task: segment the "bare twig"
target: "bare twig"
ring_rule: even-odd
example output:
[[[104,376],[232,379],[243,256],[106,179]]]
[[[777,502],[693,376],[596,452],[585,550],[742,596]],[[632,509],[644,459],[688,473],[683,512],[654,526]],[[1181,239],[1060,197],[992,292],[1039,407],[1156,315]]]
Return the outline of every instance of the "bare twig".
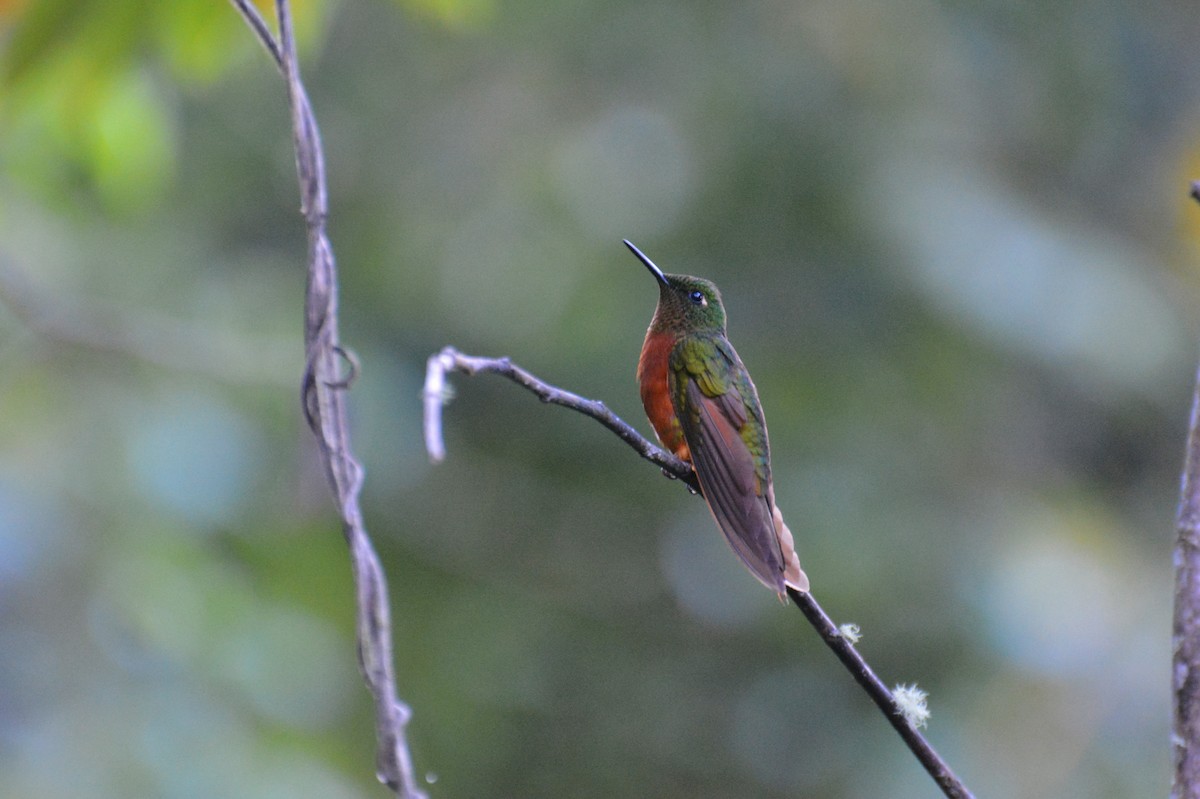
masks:
[[[926,770],[946,795],[952,799],[969,799],[972,795],[946,762],[935,751],[924,736],[899,712],[892,693],[858,652],[851,641],[843,635],[810,593],[799,592],[789,587],[787,591],[788,595],[825,642],[882,712]]]
[[[507,378],[533,393],[545,402],[561,405],[595,419],[615,433],[645,459],[661,467],[664,475],[686,482],[693,491],[697,490],[696,477],[690,465],[659,448],[614,414],[600,401],[587,399],[548,384],[504,358],[488,358],[465,355],[452,347],[447,347],[429,359],[424,393],[426,446],[432,460],[441,461],[445,454],[442,433],[442,407],[448,395],[447,373],[458,371],[471,376],[481,372],[495,373]],[[879,679],[848,638],[840,632],[810,593],[801,593],[789,588],[788,595],[851,674],[881,710],[925,769],[949,799],[971,799],[971,793],[915,727],[901,715],[892,693]]]
[[[544,402],[569,408],[594,418],[628,444],[644,458],[660,466],[667,477],[684,481],[694,492],[700,489],[691,465],[651,443],[599,401],[587,399],[545,383],[507,358],[489,358],[468,356],[451,347],[447,347],[429,359],[424,394],[425,421],[424,427],[427,450],[432,460],[438,462],[444,459],[445,451],[442,434],[441,411],[447,397],[446,373],[456,371],[471,375],[482,372],[499,374],[532,392]]]
[[[1174,698],[1172,737],[1174,768],[1172,799],[1191,799],[1200,793],[1200,373],[1198,373],[1188,431],[1179,505],[1176,520],[1177,537],[1173,556],[1176,573],[1173,633],[1173,671],[1172,686]],[[1192,185],[1191,196],[1200,203],[1200,181]]]
[[[272,58],[282,74],[284,71],[284,61],[283,54],[268,25],[250,0],[231,0],[241,14],[243,18]]]
[[[1173,556],[1176,573],[1173,633],[1173,680],[1174,705],[1172,737],[1175,772],[1171,799],[1192,799],[1200,788],[1200,659],[1200,374],[1198,374],[1188,433],[1180,499],[1177,515],[1177,537]]]
[[[280,33],[277,40],[248,0],[231,0],[283,72],[287,85],[303,213],[308,233],[308,271],[305,330],[307,364],[302,383],[302,402],[306,418],[318,441],[323,462],[335,494],[350,555],[356,590],[359,664],[376,705],[377,775],[401,799],[424,799],[428,795],[417,786],[405,728],[412,712],[397,697],[394,680],[389,603],[385,575],[364,525],[358,498],[362,483],[362,469],[352,452],[343,392],[356,368],[347,377],[342,374],[342,359],[347,357],[339,342],[337,308],[337,274],[332,248],[326,233],[327,199],[322,149],[318,129],[299,74],[291,17],[287,0],[275,0]]]

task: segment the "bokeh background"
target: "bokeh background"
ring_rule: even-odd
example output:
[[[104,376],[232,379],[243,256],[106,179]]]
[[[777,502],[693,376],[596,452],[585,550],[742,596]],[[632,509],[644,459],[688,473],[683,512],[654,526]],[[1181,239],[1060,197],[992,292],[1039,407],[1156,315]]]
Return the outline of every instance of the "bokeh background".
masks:
[[[429,466],[419,436],[424,360],[443,345],[512,358],[550,381],[598,399],[645,431],[632,372],[657,291],[619,241],[628,236],[666,269],[712,277],[725,293],[732,337],[756,380],[771,427],[777,492],[818,597],[835,619],[863,627],[862,650],[888,684],[916,682],[931,693],[930,738],[980,797],[1162,797],[1169,786],[1169,685],[1172,516],[1196,354],[1200,211],[1185,195],[1200,166],[1200,12],[1187,0],[860,0],[689,2],[442,0],[307,2],[296,2],[306,76],[325,139],[345,338],[364,366],[351,395],[356,449],[368,468],[364,510],[391,580],[400,694],[413,706],[412,751],[434,797],[933,797],[935,787],[811,630],[740,568],[700,503],[588,419],[546,405],[495,377],[459,378],[446,414],[447,462]],[[0,20],[0,793],[9,798],[375,797],[372,708],[356,671],[349,561],[299,408],[304,242],[282,83],[229,5],[215,0],[3,0]]]

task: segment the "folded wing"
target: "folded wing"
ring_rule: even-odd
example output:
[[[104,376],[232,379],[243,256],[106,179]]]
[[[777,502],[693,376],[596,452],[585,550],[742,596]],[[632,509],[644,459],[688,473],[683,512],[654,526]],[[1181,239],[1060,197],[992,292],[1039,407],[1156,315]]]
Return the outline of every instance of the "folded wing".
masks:
[[[686,394],[687,413],[682,414],[680,419],[704,496],[717,523],[736,554],[757,578],[768,587],[780,593],[785,590],[784,563],[772,508],[764,485],[756,470],[755,457],[739,432],[747,420],[746,409],[735,386],[729,385],[723,394],[707,396],[694,378],[688,376],[682,389]]]

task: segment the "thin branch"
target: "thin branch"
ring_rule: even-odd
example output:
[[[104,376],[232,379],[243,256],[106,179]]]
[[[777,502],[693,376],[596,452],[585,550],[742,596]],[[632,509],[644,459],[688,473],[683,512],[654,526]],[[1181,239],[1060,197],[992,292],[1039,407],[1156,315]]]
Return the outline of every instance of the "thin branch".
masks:
[[[1173,555],[1176,573],[1173,630],[1173,672],[1172,685],[1174,700],[1172,733],[1174,777],[1171,799],[1190,799],[1200,793],[1200,372],[1198,372],[1189,425],[1176,524],[1177,537]],[[1200,181],[1192,185],[1191,196],[1200,203]]]
[[[969,799],[972,795],[946,762],[935,751],[924,736],[899,712],[893,695],[849,640],[839,630],[810,593],[802,593],[788,587],[788,595],[825,642],[885,716],[946,796],[952,799]]]
[[[401,799],[426,799],[427,794],[417,786],[405,731],[412,712],[397,697],[394,678],[389,603],[385,574],[364,525],[359,502],[363,471],[353,454],[343,392],[357,367],[347,376],[342,376],[342,359],[347,357],[339,341],[337,307],[337,273],[332,248],[326,233],[327,199],[323,156],[318,128],[299,74],[291,16],[287,0],[275,0],[280,33],[277,40],[252,5],[245,0],[231,0],[282,71],[286,81],[291,115],[302,211],[308,233],[307,282],[305,327],[306,367],[302,383],[302,403],[307,420],[319,444],[321,458],[335,494],[350,555],[356,590],[358,655],[363,676],[375,700],[377,745],[377,775]]]
[[[472,376],[480,372],[488,372],[498,374],[529,390],[546,403],[559,405],[580,412],[598,421],[634,449],[642,457],[660,466],[667,477],[684,481],[694,492],[700,491],[697,479],[690,465],[658,447],[639,434],[637,430],[614,414],[603,402],[588,399],[545,383],[507,358],[488,358],[468,356],[451,347],[447,347],[429,359],[424,390],[424,428],[427,450],[432,460],[437,463],[444,459],[445,451],[442,434],[441,410],[448,396],[446,373],[456,371]]]
[[[250,0],[231,0],[245,21],[255,34],[282,73],[284,69],[284,63],[283,54],[279,45],[266,22]]]
[[[615,433],[643,458],[661,467],[666,476],[684,481],[696,492],[696,478],[690,465],[659,448],[614,414],[600,401],[587,399],[548,384],[504,358],[490,358],[465,355],[452,347],[446,347],[428,360],[424,395],[426,448],[432,460],[441,461],[445,455],[442,433],[442,408],[448,396],[447,374],[453,372],[474,375],[483,372],[499,374],[533,393],[545,402],[564,406],[594,419]],[[902,717],[891,691],[883,684],[846,636],[841,633],[810,593],[801,593],[789,588],[788,594],[823,640],[885,715],[921,764],[949,799],[972,799],[972,794],[916,728]]]
[[[1173,673],[1172,686],[1174,698],[1172,737],[1174,761],[1174,782],[1171,799],[1191,799],[1200,787],[1200,661],[1200,373],[1198,373],[1190,420],[1176,525],[1177,535],[1173,556],[1176,571],[1173,631]]]

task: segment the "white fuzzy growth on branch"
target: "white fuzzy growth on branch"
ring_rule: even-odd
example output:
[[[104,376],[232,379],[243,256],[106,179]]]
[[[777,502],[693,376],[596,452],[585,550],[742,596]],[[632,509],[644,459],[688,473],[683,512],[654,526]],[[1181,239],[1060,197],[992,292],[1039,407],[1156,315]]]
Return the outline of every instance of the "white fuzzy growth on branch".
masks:
[[[838,626],[838,631],[841,636],[851,644],[856,644],[860,641],[862,636],[860,627],[856,624],[852,623],[844,623]]]
[[[898,713],[903,716],[908,723],[917,728],[925,728],[932,713],[927,706],[928,693],[920,688],[915,684],[910,685],[898,684],[893,690],[893,697]]]

